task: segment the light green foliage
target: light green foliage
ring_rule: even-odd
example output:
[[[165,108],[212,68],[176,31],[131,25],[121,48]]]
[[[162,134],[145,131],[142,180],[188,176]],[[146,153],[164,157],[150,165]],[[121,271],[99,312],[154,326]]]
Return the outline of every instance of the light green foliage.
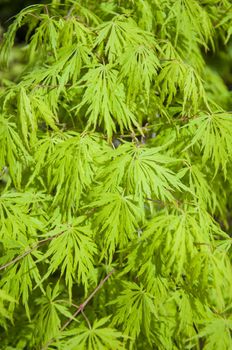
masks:
[[[232,323],[231,320],[226,320],[223,318],[219,318],[219,317],[211,320],[207,322],[205,327],[199,335],[199,337],[207,337],[205,348],[207,350],[214,348],[218,348],[226,350],[228,349],[232,349],[231,336]],[[220,337],[218,336],[220,333]]]
[[[51,154],[45,166],[47,169],[47,178],[49,191],[56,190],[56,194],[54,197],[54,206],[61,203],[61,208],[66,212],[72,209],[77,210],[81,196],[88,190],[93,180],[96,169],[97,156],[102,149],[95,139],[85,135],[83,136],[73,133],[65,136],[69,137],[62,142],[58,143]]]
[[[72,350],[76,349],[87,350],[95,349],[98,350],[102,350],[125,349],[122,342],[120,339],[123,335],[121,332],[117,331],[113,328],[107,327],[102,327],[109,321],[109,317],[105,317],[94,322],[93,325],[88,328],[83,324],[79,325],[79,327],[72,330],[63,334],[69,339],[62,344],[67,349]]]
[[[3,290],[1,288],[0,293],[0,310],[1,314],[0,323],[1,326],[4,326],[7,319],[10,318],[10,314],[11,315],[8,311],[6,307],[6,303],[15,303],[15,300],[10,296]]]
[[[61,275],[65,274],[65,281],[68,286],[68,290],[71,298],[73,280],[77,280],[79,284],[83,284],[87,289],[88,283],[88,276],[90,276],[94,268],[93,263],[93,258],[97,251],[96,246],[92,239],[92,233],[89,227],[80,225],[84,220],[86,218],[80,218],[74,220],[65,227],[64,225],[59,228],[59,232],[55,227],[55,232],[58,237],[50,242],[47,252],[44,254],[43,259],[50,259],[48,270],[44,277],[45,280],[48,276],[60,267]],[[53,230],[50,234],[54,235]]]
[[[113,254],[117,247],[121,248],[125,247],[129,240],[133,239],[136,235],[136,229],[138,229],[138,225],[142,218],[143,212],[138,208],[138,204],[134,201],[132,196],[125,196],[124,194],[118,193],[106,192],[108,193],[101,193],[99,200],[93,202],[91,205],[92,208],[98,208],[98,211],[95,215],[95,223],[97,226],[97,234],[103,238],[103,246],[104,248],[103,253],[107,254],[108,252],[110,263],[112,260]]]
[[[46,293],[39,298],[35,300],[35,301],[39,308],[39,312],[37,314],[35,318],[36,327],[35,331],[37,336],[43,334],[41,338],[45,343],[52,339],[59,334],[59,329],[61,325],[60,314],[70,318],[71,314],[68,310],[67,305],[62,305],[62,300],[58,300],[59,292],[59,286],[57,283],[52,290],[49,284],[46,289]]]
[[[135,283],[125,282],[124,285],[125,290],[121,293],[123,294],[119,296],[111,303],[116,304],[118,310],[114,318],[114,322],[117,324],[122,324],[126,334],[130,335],[132,338],[136,338],[140,332],[142,325],[146,334],[146,331],[149,338],[149,332],[147,332],[151,325],[151,320],[152,316],[156,319],[157,315],[155,306],[153,300],[154,297],[140,286]],[[129,316],[130,316],[125,324],[124,320]]]
[[[231,157],[231,144],[232,140],[230,136],[231,129],[232,125],[232,117],[231,113],[219,112],[214,114],[206,113],[208,114],[199,114],[198,118],[196,118],[190,121],[187,127],[189,128],[190,132],[194,129],[193,133],[194,137],[193,137],[189,146],[187,147],[191,147],[196,144],[200,149],[203,153],[202,159],[203,163],[209,160],[214,163],[216,173],[221,165],[225,175],[226,175],[227,164]]]
[[[0,350],[46,349],[69,350],[145,350],[232,350],[232,276],[231,261],[232,131],[231,76],[221,62],[229,62],[231,57],[232,9],[230,0],[117,0],[105,1],[83,0],[52,0],[47,5],[39,4],[23,9],[11,22],[0,47],[0,63],[3,73],[0,78]],[[10,72],[15,37],[20,26],[26,30],[26,44],[19,48],[25,65],[16,79]]]
[[[132,126],[133,124],[138,126],[135,121],[135,117],[131,111],[130,111],[125,102],[125,94],[123,86],[118,80],[118,72],[111,67],[110,64],[100,64],[93,68],[89,69],[89,70],[79,83],[86,83],[82,85],[86,88],[81,102],[78,106],[77,112],[82,108],[87,108],[86,115],[88,118],[87,128],[93,125],[93,129],[95,130],[97,126],[101,126],[103,124],[106,132],[109,137],[112,137],[113,132],[116,132],[115,121],[119,126],[121,134],[125,128],[132,130]]]

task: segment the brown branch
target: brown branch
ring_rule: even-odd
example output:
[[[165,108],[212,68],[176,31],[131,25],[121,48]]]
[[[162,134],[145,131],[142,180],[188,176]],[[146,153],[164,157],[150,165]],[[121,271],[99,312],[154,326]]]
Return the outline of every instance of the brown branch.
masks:
[[[61,331],[63,331],[72,321],[80,312],[82,312],[85,307],[94,296],[104,284],[111,276],[114,272],[115,271],[114,269],[110,272],[109,272],[103,280],[101,280],[99,284],[95,289],[89,296],[79,307],[73,315],[68,319],[66,323],[62,326]]]
[[[62,332],[73,320],[79,313],[82,313],[86,320],[86,317],[83,312],[83,311],[85,307],[89,302],[101,288],[104,284],[111,276],[115,271],[114,268],[113,270],[109,272],[103,280],[101,280],[97,287],[94,290],[89,296],[78,308],[73,314],[63,325],[60,329],[60,332]],[[55,340],[54,338],[50,340],[40,349],[42,350],[46,350]],[[90,325],[89,322],[88,320],[88,325]]]
[[[0,267],[0,271],[3,270],[8,267],[19,261],[31,253],[35,250],[39,248],[39,247],[56,238],[64,233],[65,232],[61,232],[61,233],[55,235],[47,238],[40,241],[33,247],[26,251],[22,254],[16,257],[12,260],[1,266]]]

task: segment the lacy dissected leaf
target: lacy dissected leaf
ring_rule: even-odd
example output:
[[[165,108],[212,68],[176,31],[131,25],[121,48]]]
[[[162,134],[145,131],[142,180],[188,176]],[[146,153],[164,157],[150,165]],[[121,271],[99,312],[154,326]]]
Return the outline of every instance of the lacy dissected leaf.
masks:
[[[24,8],[14,19],[1,23],[0,34],[6,29],[0,49],[0,189],[0,327],[0,347],[4,349],[111,350],[121,349],[134,350],[231,350],[232,271],[231,208],[232,183],[231,148],[231,107],[231,0],[101,0],[50,0],[45,3]],[[3,18],[10,1],[4,0]]]
[[[41,258],[41,254],[30,247],[35,245],[37,236],[45,231],[46,225],[44,221],[43,202],[47,198],[40,194],[26,193],[6,192],[0,196],[0,239],[4,254],[0,259],[2,266],[6,265],[1,282],[4,290],[18,300],[22,297],[22,302],[26,309],[27,316],[30,316],[28,304],[29,295],[32,291],[33,286],[41,281],[39,269],[36,264],[36,259]],[[12,304],[11,309],[12,311],[16,305]],[[19,255],[22,258],[18,259]],[[8,265],[9,261],[12,264]]]
[[[167,104],[169,105],[177,94],[183,94],[182,114],[190,112],[195,114],[202,105],[207,105],[207,100],[201,77],[198,74],[194,69],[194,68],[176,59],[173,60],[168,60],[162,64],[162,68],[160,73],[158,76],[157,81],[160,87],[160,93],[163,100],[167,99]]]
[[[35,164],[31,173],[31,175],[28,181],[27,186],[28,187],[34,182],[39,179],[43,184],[46,189],[44,174],[46,167],[47,162],[50,158],[50,156],[54,153],[55,149],[55,146],[60,143],[67,139],[67,135],[59,133],[53,133],[55,134],[47,135],[43,135],[43,137],[35,143],[34,147],[36,151],[34,155]]]
[[[203,329],[199,334],[198,336],[203,338],[204,340],[204,345],[203,349],[206,350],[219,349],[219,348],[223,350],[231,350],[232,348],[232,340],[231,336],[232,324],[232,320],[220,317],[213,317],[212,319],[205,322],[205,325]]]
[[[127,97],[128,101],[135,99],[139,93],[144,94],[149,98],[150,92],[151,84],[157,73],[159,66],[159,61],[155,52],[154,53],[154,48],[145,46],[141,44],[142,45],[127,48],[120,58],[121,71],[119,76],[127,81]]]
[[[55,131],[58,131],[57,123],[59,122],[56,112],[51,109],[43,94],[36,92],[30,92],[23,87],[24,86],[20,86],[16,92],[17,104],[17,113],[18,125],[20,129],[21,133],[20,135],[24,143],[28,149],[33,149],[37,141],[38,136],[38,132],[41,128],[42,125]]]
[[[25,142],[28,147],[29,147],[28,140],[29,136],[31,138],[31,142],[32,144],[37,141],[36,140],[37,122],[34,114],[32,109],[30,100],[26,93],[25,89],[21,86],[20,91],[18,97],[18,112],[21,128],[22,135]]]
[[[32,290],[35,285],[40,283],[41,279],[40,273],[35,260],[32,258],[34,257],[37,259],[41,258],[41,254],[37,252],[32,252],[32,254],[26,256],[17,263],[10,267],[5,274],[1,280],[0,284],[4,291],[12,296],[15,300],[19,301],[20,298],[22,298],[22,302],[25,307],[28,318],[30,318],[30,309],[28,303],[29,295],[31,294]],[[10,310],[13,311],[16,305],[11,303]]]
[[[83,284],[86,290],[88,287],[89,282],[89,277],[93,271],[94,267],[94,258],[97,252],[97,247],[93,240],[93,233],[88,225],[85,225],[83,216],[75,219],[69,224],[63,225],[57,229],[50,231],[49,235],[58,235],[50,243],[47,251],[43,257],[43,259],[49,259],[49,263],[48,270],[43,279],[46,279],[57,270],[60,270],[61,275],[65,275],[65,282],[68,287],[70,298],[72,294],[72,287],[74,282],[78,282],[78,284]]]
[[[140,45],[147,44],[154,42],[152,36],[149,32],[144,31],[138,27],[135,21],[131,18],[125,15],[116,15],[111,21],[100,24],[97,29],[98,35],[93,45],[99,48],[100,54],[103,50],[103,55],[107,57],[110,63],[114,61],[125,51],[128,46]]]
[[[58,80],[59,91],[63,90],[66,91],[66,87],[70,85],[70,80],[73,84],[77,83],[77,82],[80,77],[80,73],[82,68],[91,64],[92,55],[90,50],[88,46],[83,44],[77,43],[70,47],[69,50],[66,49],[60,52],[59,54],[61,58],[60,62],[64,62],[64,64],[58,66],[57,72],[54,71],[54,75],[60,75],[60,78]]]
[[[94,11],[93,12],[89,6],[84,6],[80,3],[82,2],[76,2],[76,0],[68,0],[68,4],[70,4],[72,5],[71,10],[78,12],[79,18],[84,22],[89,25],[91,24],[95,25],[99,25],[102,21],[103,20],[99,17],[97,15]],[[72,14],[72,11],[69,13]],[[88,5],[87,2],[86,5]]]
[[[178,160],[167,156],[162,151],[162,147],[155,147],[149,148],[142,146],[136,146],[136,144],[126,143],[111,152],[107,152],[106,157],[111,159],[107,163],[108,166],[99,172],[98,177],[104,184],[103,186],[105,190],[114,190],[118,188],[118,186],[122,186],[128,194],[134,194],[136,198],[144,199],[158,198],[162,200],[173,200],[173,193],[175,190],[180,191],[186,189],[174,172],[169,168],[169,166],[178,162]]]
[[[124,84],[119,82],[118,71],[109,64],[100,64],[90,69],[81,80],[80,83],[84,83],[84,88],[85,88],[82,101],[75,109],[77,109],[76,113],[80,113],[84,107],[86,109],[86,115],[88,119],[87,126],[88,129],[92,127],[95,131],[97,125],[102,126],[110,139],[115,131],[116,133],[116,122],[121,133],[125,130],[133,130],[133,126],[139,127],[134,115],[127,106],[126,101]]]
[[[70,45],[75,44],[81,44],[83,45],[92,44],[93,33],[89,27],[79,21],[74,17],[76,16],[70,16],[63,20],[61,21],[62,25],[62,29],[60,33],[60,43],[62,48],[68,44]]]
[[[114,253],[117,247],[120,249],[126,246],[129,240],[133,239],[136,235],[139,224],[143,219],[143,213],[131,196],[126,196],[118,192],[114,193],[109,192],[105,193],[102,193],[99,199],[93,202],[90,207],[95,209],[97,212],[94,217],[94,225],[96,229],[98,237],[103,237],[103,250],[102,254],[108,254],[111,262]]]
[[[3,325],[4,325],[4,318],[9,319],[11,318],[11,314],[10,314],[8,309],[7,308],[7,304],[11,303],[15,303],[16,302],[14,298],[13,298],[9,295],[2,289],[0,289],[0,315],[1,313],[0,320],[0,324]]]
[[[41,120],[45,122],[51,129],[57,131],[58,129],[58,127],[56,125],[57,122],[58,124],[58,118],[51,110],[48,104],[45,103],[41,97],[39,98],[35,96],[32,97],[32,102],[34,106],[34,112],[37,117],[37,120]]]
[[[1,170],[5,166],[9,167],[9,173],[16,187],[21,187],[22,173],[23,168],[27,165],[31,159],[29,154],[25,148],[21,139],[19,135],[16,130],[16,126],[14,122],[4,116],[0,116],[0,150],[1,148],[0,157],[0,164]]]
[[[44,67],[38,67],[37,72],[29,72],[23,77],[24,83],[34,87],[34,94],[35,104],[38,99],[44,101],[49,104],[50,109],[57,112],[59,99],[61,92],[66,93],[67,89],[77,83],[77,80],[80,79],[80,75],[81,69],[87,65],[89,66],[92,62],[92,53],[88,45],[79,42],[65,47],[61,47],[57,53],[58,57],[55,62],[50,62]],[[37,103],[38,108],[41,106]]]
[[[201,207],[205,207],[209,209],[211,213],[214,213],[216,209],[221,209],[219,200],[218,202],[217,194],[214,192],[212,187],[213,183],[213,177],[210,181],[209,174],[203,172],[206,168],[205,166],[202,170],[197,164],[190,165],[192,164],[187,164],[187,166],[183,168],[180,173],[182,179],[182,175],[188,177],[188,183],[192,193],[196,194],[193,198],[199,203]]]
[[[206,113],[202,113],[196,118],[190,121],[188,125],[186,126],[190,131],[193,136],[191,143],[187,146],[188,148],[193,146],[198,145],[200,149],[203,153],[202,162],[210,161],[214,163],[216,173],[221,165],[226,177],[227,164],[230,159],[232,150],[232,143],[231,132],[232,118],[231,113],[219,112],[212,114]]]
[[[190,276],[195,281],[198,288],[201,293],[202,297],[207,297],[214,304],[216,308],[222,312],[226,306],[225,300],[231,301],[231,287],[232,289],[231,281],[232,275],[230,265],[229,258],[218,249],[212,251],[206,249],[205,251],[198,252],[191,263]],[[212,289],[207,291],[206,295],[204,288],[211,285]]]
[[[61,293],[59,289],[59,284],[57,283],[53,289],[49,285],[46,289],[46,294],[36,299],[36,303],[39,307],[39,311],[34,320],[35,324],[35,333],[42,335],[42,342],[45,347],[48,342],[55,338],[59,333],[61,325],[61,320],[62,316],[66,318],[70,318],[71,314],[68,310],[67,306],[63,305],[61,300],[58,299]]]
[[[177,45],[178,38],[183,35],[187,37],[191,44],[192,37],[196,39],[195,40],[206,46],[209,40],[213,41],[212,40],[213,28],[209,14],[206,11],[196,0],[177,0],[168,4],[169,12],[164,26],[173,25],[174,23],[175,29],[175,42]]]
[[[40,23],[32,37],[32,39],[30,45],[30,49],[31,60],[35,55],[35,51],[38,55],[39,49],[42,45],[44,47],[45,51],[42,52],[43,54],[50,48],[56,59],[57,57],[58,42],[59,32],[59,27],[61,23],[48,15],[49,14],[40,14],[39,21],[40,19]]]
[[[93,180],[95,172],[95,160],[100,151],[100,146],[96,138],[86,135],[81,136],[81,134],[73,133],[64,141],[59,143],[55,146],[54,151],[50,156],[47,162],[47,174],[49,191],[51,192],[55,190],[54,199],[54,205],[60,204],[63,211],[68,213],[72,210],[77,210],[78,208],[81,197],[89,188]]]
[[[144,30],[151,31],[154,23],[154,16],[153,9],[149,1],[143,0],[138,0],[135,5],[136,5],[138,13],[138,20],[139,26],[143,28]]]
[[[23,9],[16,17],[14,22],[10,25],[7,33],[4,37],[4,39],[0,48],[0,62],[4,64],[8,63],[9,58],[10,54],[10,50],[12,49],[14,43],[15,37],[17,30],[27,22],[30,17],[31,24],[30,27],[31,31],[36,24],[36,23],[33,19],[33,14],[35,17],[37,12],[38,14],[41,10],[41,5],[33,5]]]
[[[11,239],[14,240],[22,241],[26,238],[36,237],[38,232],[43,232],[45,225],[43,219],[43,211],[41,211],[41,218],[39,213],[38,208],[43,206],[43,202],[49,199],[40,193],[36,194],[29,192],[20,193],[8,191],[0,195],[0,236],[2,240],[6,239],[6,247],[7,245],[7,241]]]
[[[170,285],[169,286],[170,281],[166,278],[161,276],[157,271],[157,267],[153,262],[151,257],[149,260],[144,261],[142,255],[139,257],[136,253],[136,249],[133,253],[128,255],[128,259],[127,266],[124,270],[124,273],[126,273],[136,266],[136,270],[138,271],[138,276],[140,280],[141,280],[147,291],[153,295],[155,299],[154,300],[155,305],[157,309],[162,309],[161,299],[163,303],[164,303],[168,296],[169,289]],[[138,265],[142,265],[138,268]],[[142,261],[144,262],[141,264]]]
[[[194,293],[190,294],[186,292],[186,288],[183,284],[183,290],[181,287],[173,292],[167,302],[167,307],[171,312],[171,305],[173,306],[174,314],[177,322],[175,325],[175,331],[181,337],[184,333],[184,336],[188,339],[195,336],[197,333],[196,326],[200,318],[207,317],[208,313],[207,309],[199,298],[195,297]]]
[[[206,276],[205,284],[208,285],[209,271],[209,264],[205,265],[198,254],[198,252],[206,253],[206,259],[215,259],[211,254],[214,244],[214,240],[224,238],[224,233],[205,210],[198,208],[191,207],[186,210],[168,213],[165,209],[159,212],[152,220],[148,222],[147,227],[141,232],[140,243],[128,257],[128,269],[130,270],[134,262],[138,266],[144,264],[152,257],[157,271],[162,273],[166,276],[169,272],[176,275],[178,279],[183,274],[193,275],[193,270],[202,272],[203,277],[203,268],[205,268]],[[195,258],[200,263],[197,270],[195,264]],[[200,276],[196,275],[196,282]],[[145,268],[141,266],[142,268],[141,272]]]
[[[228,10],[226,16],[223,16],[220,22],[220,23],[217,24],[217,29],[221,27],[225,28],[226,32],[226,36],[224,31],[223,35],[226,44],[229,40],[232,35],[232,24],[231,26],[232,20],[232,15],[231,8],[229,5]]]
[[[131,336],[135,340],[138,336],[143,326],[147,337],[149,338],[151,323],[153,321],[156,319],[156,310],[154,305],[153,296],[144,289],[143,286],[140,286],[135,283],[131,282],[124,282],[124,291],[113,301],[110,303],[116,305],[116,312],[113,319],[114,324],[123,325],[124,330],[125,334]]]
[[[125,348],[121,340],[123,338],[123,334],[115,329],[111,327],[106,327],[105,325],[109,320],[109,316],[101,319],[94,321],[93,325],[89,328],[82,324],[79,327],[65,333],[67,339],[64,343],[64,347],[62,349],[72,350],[76,349],[85,350],[93,350],[91,349],[100,350],[104,350],[125,349]]]

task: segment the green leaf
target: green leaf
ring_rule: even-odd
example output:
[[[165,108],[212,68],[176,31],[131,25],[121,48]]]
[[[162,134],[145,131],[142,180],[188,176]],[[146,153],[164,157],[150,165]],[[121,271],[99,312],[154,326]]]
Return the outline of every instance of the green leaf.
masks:
[[[35,331],[39,336],[42,341],[41,345],[45,345],[48,342],[52,340],[59,335],[59,331],[61,326],[61,317],[63,316],[69,319],[72,315],[64,305],[57,299],[61,292],[59,288],[58,282],[53,288],[49,285],[46,289],[46,294],[36,299],[36,303],[39,307],[39,311],[35,318]]]
[[[67,134],[67,139],[55,145],[54,150],[47,160],[47,169],[48,187],[50,192],[56,191],[53,203],[55,207],[59,203],[64,214],[70,215],[70,214],[78,209],[81,198],[90,187],[93,181],[96,167],[95,160],[101,149],[97,139],[91,136],[73,133],[71,134]]]
[[[122,325],[124,329],[125,334],[131,336],[135,341],[138,336],[143,326],[147,337],[150,337],[151,326],[151,322],[155,320],[157,316],[152,295],[145,290],[144,290],[143,286],[139,286],[135,283],[129,282],[124,282],[124,291],[113,301],[109,304],[116,304],[116,312],[113,319],[113,323],[118,325]]]
[[[223,350],[231,350],[232,348],[232,340],[231,336],[232,324],[232,320],[230,319],[225,319],[221,317],[214,317],[210,320],[206,321],[203,330],[199,333],[198,337],[205,339],[204,350],[219,349],[219,348]]]
[[[69,296],[71,301],[72,291],[72,287],[74,283],[83,284],[87,291],[89,284],[89,278],[94,269],[94,258],[97,252],[97,247],[93,240],[93,234],[89,226],[84,224],[85,217],[80,217],[75,219],[74,219],[68,224],[60,226],[57,234],[57,228],[54,231],[50,231],[49,235],[57,235],[57,237],[53,239],[49,245],[48,249],[42,259],[43,260],[49,259],[48,262],[49,264],[47,273],[44,275],[43,280],[47,279],[51,274],[60,269],[60,274],[65,276],[65,282],[68,287]]]
[[[67,350],[73,350],[77,348],[81,350],[104,350],[125,349],[125,348],[120,338],[124,337],[122,333],[111,327],[103,327],[109,320],[109,316],[101,319],[94,321],[92,328],[88,328],[82,324],[79,327],[67,332],[64,334],[68,339],[63,343]]]
[[[143,201],[147,199],[153,199],[158,198],[162,200],[173,200],[173,193],[175,190],[179,191],[188,189],[180,182],[179,178],[169,167],[169,166],[178,162],[179,161],[162,153],[163,147],[154,147],[148,148],[142,145],[138,145],[129,143],[126,143],[114,150],[106,153],[106,158],[110,159],[107,164],[107,168],[103,168],[99,173],[97,178],[104,182],[103,189],[109,191],[115,191],[120,186],[124,187],[127,194],[135,194],[135,198],[139,198]]]
[[[0,146],[1,150],[0,155],[0,164],[1,170],[5,166],[9,167],[9,174],[12,179],[14,184],[17,188],[21,188],[22,174],[23,169],[31,160],[31,158],[27,150],[26,150],[20,137],[16,130],[16,124],[4,115],[0,115]]]
[[[98,237],[103,237],[103,247],[102,256],[107,255],[109,256],[109,260],[111,263],[116,248],[122,249],[127,246],[128,242],[132,239],[136,237],[139,226],[139,222],[143,220],[143,212],[137,206],[132,196],[126,196],[120,193],[102,193],[99,199],[91,203],[90,207],[95,209],[97,212],[94,217],[94,226],[98,229],[96,229]]]
[[[228,113],[223,112],[213,113],[214,114],[206,113],[202,113],[196,118],[190,121],[188,125],[186,125],[190,132],[193,136],[191,141],[187,148],[194,147],[192,146],[197,145],[203,153],[202,161],[204,162],[209,161],[213,163],[215,167],[215,173],[217,173],[221,165],[225,178],[227,171],[227,164],[230,159],[231,152],[232,146],[231,131],[232,116]]]
[[[83,84],[84,89],[84,94],[81,103],[75,107],[76,113],[80,113],[81,108],[85,108],[88,119],[87,125],[87,129],[93,128],[94,131],[98,125],[102,126],[106,132],[109,139],[111,139],[114,132],[116,132],[116,122],[119,126],[120,132],[123,133],[125,129],[133,131],[133,126],[139,127],[134,115],[128,107],[126,103],[125,90],[123,84],[119,82],[118,71],[110,64],[101,64],[89,69],[80,81],[79,84]]]

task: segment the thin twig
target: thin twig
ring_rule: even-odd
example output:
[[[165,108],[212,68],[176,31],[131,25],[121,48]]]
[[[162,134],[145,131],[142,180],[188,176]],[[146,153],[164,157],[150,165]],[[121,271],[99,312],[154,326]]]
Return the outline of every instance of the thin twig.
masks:
[[[28,15],[32,15],[31,16],[36,18],[36,19],[40,20],[43,18],[32,13],[28,13]]]
[[[0,267],[0,271],[3,270],[8,267],[19,261],[31,253],[35,250],[37,249],[42,245],[43,245],[52,240],[63,234],[65,232],[61,232],[61,233],[55,235],[51,237],[49,237],[38,242],[35,246],[30,249],[26,251],[22,254],[16,257],[12,260],[1,266]]]
[[[44,8],[47,15],[49,16],[48,6],[46,5],[44,5]]]
[[[165,203],[162,201],[161,200],[148,198],[146,196],[145,200],[151,201],[161,205],[164,206],[165,206]]]
[[[81,310],[81,312],[88,325],[89,329],[91,329],[91,325],[88,319],[83,310]]]
[[[89,320],[87,316],[86,315],[82,309],[82,314],[85,319],[87,323],[89,328],[91,329],[91,325]],[[63,303],[61,302],[68,304],[70,304],[69,301],[65,300],[60,299],[62,300],[60,300],[56,299],[56,303],[57,302]],[[75,307],[77,310],[80,306],[72,302],[71,301],[71,306]]]
[[[75,7],[74,5],[72,6],[71,7],[68,12],[66,16],[64,18],[66,19],[70,17],[72,12],[73,12],[73,11]]]
[[[114,269],[110,272],[109,272],[103,280],[101,280],[99,284],[86,300],[82,303],[73,315],[68,319],[66,323],[62,326],[61,331],[63,331],[72,321],[85,307],[94,296],[104,284],[114,272],[115,271]]]
[[[64,331],[64,330],[76,317],[79,313],[82,313],[86,320],[86,317],[83,311],[85,307],[89,302],[95,295],[104,284],[111,276],[115,271],[115,269],[113,269],[113,270],[109,272],[103,280],[101,280],[97,287],[94,290],[89,296],[78,308],[73,314],[63,325],[60,329],[60,332]],[[45,350],[52,344],[55,339],[53,338],[47,342],[41,350]],[[89,319],[87,322],[90,327]]]

